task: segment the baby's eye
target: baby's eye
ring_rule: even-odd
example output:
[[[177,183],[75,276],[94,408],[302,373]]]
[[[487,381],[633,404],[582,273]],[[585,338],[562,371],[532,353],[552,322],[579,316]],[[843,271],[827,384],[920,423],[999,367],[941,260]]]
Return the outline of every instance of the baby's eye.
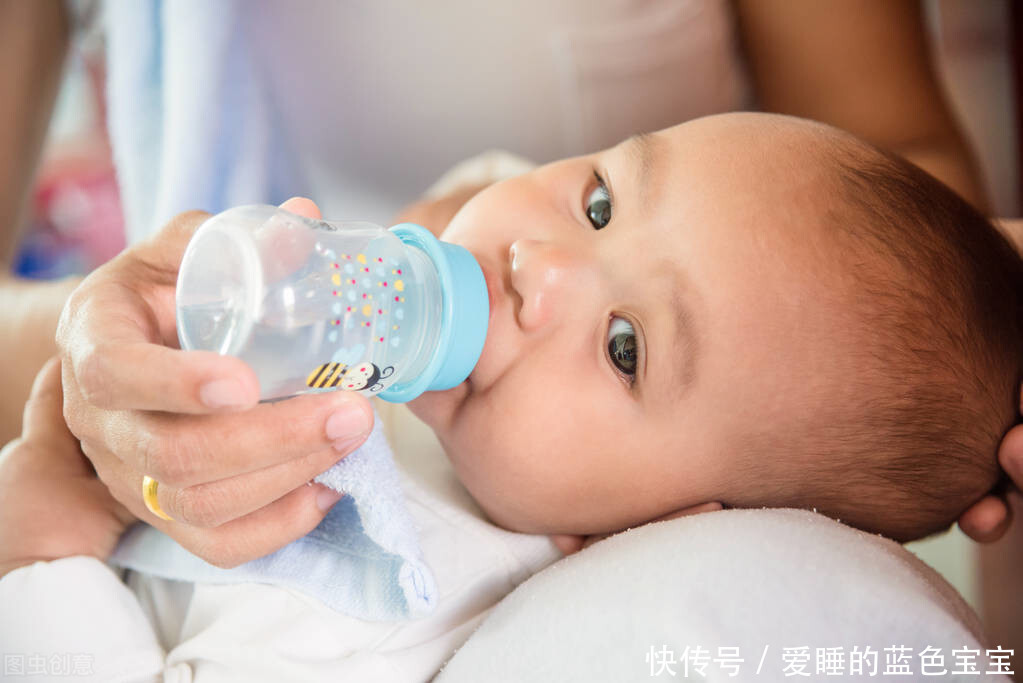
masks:
[[[612,319],[608,332],[608,352],[612,363],[620,373],[627,376],[630,382],[634,381],[638,357],[636,340],[636,336],[632,324],[615,315]]]
[[[585,210],[587,217],[595,229],[599,230],[608,225],[612,216],[612,206],[610,194],[603,179],[595,172],[594,174],[598,184],[590,193],[585,202]]]

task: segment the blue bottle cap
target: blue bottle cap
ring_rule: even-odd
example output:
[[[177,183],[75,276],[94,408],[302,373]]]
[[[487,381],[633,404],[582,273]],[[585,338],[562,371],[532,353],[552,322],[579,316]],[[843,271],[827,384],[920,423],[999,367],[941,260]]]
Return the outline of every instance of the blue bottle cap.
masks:
[[[389,229],[404,242],[425,251],[437,268],[442,290],[442,319],[439,339],[435,353],[420,376],[410,382],[394,385],[378,394],[385,401],[400,403],[414,399],[424,392],[450,389],[464,381],[474,368],[482,352],[489,322],[489,301],[486,283],[480,266],[469,251],[460,246],[439,241],[426,228],[410,223],[402,223]]]

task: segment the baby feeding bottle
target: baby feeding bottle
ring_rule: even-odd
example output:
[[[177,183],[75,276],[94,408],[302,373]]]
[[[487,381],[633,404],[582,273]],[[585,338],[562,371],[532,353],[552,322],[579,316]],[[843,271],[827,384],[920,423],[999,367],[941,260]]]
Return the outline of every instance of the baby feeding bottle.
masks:
[[[183,350],[208,350],[239,357],[252,367],[260,380],[261,401],[328,390],[366,391],[392,402],[407,402],[425,391],[453,388],[468,376],[482,352],[489,316],[488,294],[482,271],[471,253],[459,246],[441,242],[424,228],[407,222],[388,229],[364,222],[331,222],[303,217],[272,206],[244,206],[227,210],[208,219],[197,231],[187,247],[179,271],[176,294],[177,330]]]

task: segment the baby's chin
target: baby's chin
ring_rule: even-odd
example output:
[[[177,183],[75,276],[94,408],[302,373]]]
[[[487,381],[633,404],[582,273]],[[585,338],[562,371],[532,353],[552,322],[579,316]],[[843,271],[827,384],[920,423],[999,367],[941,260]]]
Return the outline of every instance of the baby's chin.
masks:
[[[444,436],[457,416],[459,410],[469,391],[468,382],[464,381],[453,388],[441,391],[431,391],[425,392],[418,397],[407,403],[408,408],[415,416],[426,424],[443,440]]]

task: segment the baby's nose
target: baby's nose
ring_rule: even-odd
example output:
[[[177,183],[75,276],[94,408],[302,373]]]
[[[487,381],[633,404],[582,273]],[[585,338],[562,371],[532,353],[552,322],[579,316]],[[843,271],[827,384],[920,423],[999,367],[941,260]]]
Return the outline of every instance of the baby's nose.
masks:
[[[514,242],[510,247],[509,253],[511,261],[511,285],[523,300],[518,315],[519,325],[526,330],[538,329],[564,317],[569,311],[574,301],[588,291],[593,292],[595,269],[586,256],[551,242],[523,239]]]

